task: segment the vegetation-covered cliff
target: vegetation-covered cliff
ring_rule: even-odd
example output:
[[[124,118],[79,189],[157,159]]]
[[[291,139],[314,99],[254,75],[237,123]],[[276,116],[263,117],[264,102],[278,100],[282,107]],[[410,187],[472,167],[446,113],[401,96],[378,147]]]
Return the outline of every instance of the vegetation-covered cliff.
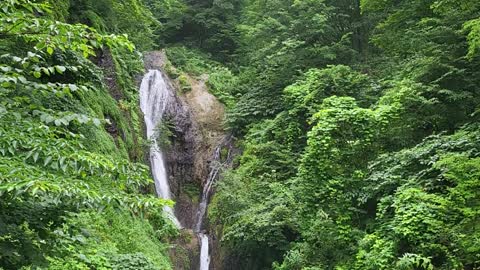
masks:
[[[176,233],[176,229],[162,217],[161,208],[168,202],[144,194],[153,186],[144,158],[144,149],[147,142],[143,137],[143,124],[139,109],[135,75],[143,73],[143,63],[133,44],[124,34],[111,36],[111,32],[137,32],[132,28],[128,30],[112,23],[113,17],[122,17],[125,21],[137,2],[108,3],[109,17],[94,12],[103,12],[92,3],[77,1],[34,2],[18,0],[0,2],[0,251],[0,269],[170,269],[166,239]],[[81,18],[90,21],[81,21],[98,28],[77,24]],[[142,9],[135,18],[144,18]]]

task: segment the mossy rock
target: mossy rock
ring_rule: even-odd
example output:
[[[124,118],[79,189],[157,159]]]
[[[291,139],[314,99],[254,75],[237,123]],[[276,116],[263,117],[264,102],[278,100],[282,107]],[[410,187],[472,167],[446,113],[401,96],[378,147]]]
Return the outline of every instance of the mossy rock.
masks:
[[[188,92],[192,90],[192,87],[189,81],[187,76],[184,74],[183,74],[179,76],[178,79],[180,87],[180,90],[184,93]]]
[[[177,79],[180,75],[180,74],[174,66],[168,61],[167,60],[164,67],[165,71],[170,78],[173,79]]]
[[[199,202],[199,198],[201,194],[201,190],[199,185],[195,183],[186,183],[183,187],[182,191],[185,194],[190,198],[192,202],[198,203]]]

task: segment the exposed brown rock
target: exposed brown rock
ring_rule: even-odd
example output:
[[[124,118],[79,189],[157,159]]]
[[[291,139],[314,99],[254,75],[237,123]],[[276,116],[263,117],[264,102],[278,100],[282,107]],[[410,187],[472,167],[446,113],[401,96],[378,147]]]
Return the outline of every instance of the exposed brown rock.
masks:
[[[206,75],[196,78],[186,75],[192,90],[182,94],[178,81],[168,78],[164,69],[167,59],[164,51],[153,51],[145,54],[146,69],[157,69],[162,71],[169,87],[177,89],[176,101],[168,106],[165,118],[170,120],[174,127],[173,135],[170,139],[171,143],[164,151],[169,177],[170,187],[176,202],[175,213],[178,219],[185,228],[182,233],[191,232],[188,228],[193,228],[198,208],[202,187],[208,176],[213,152],[218,145],[223,142],[226,135],[223,123],[225,112],[224,106],[218,101],[216,97],[209,93],[206,84],[208,79]],[[174,242],[177,246],[170,253],[175,269],[198,269],[199,244],[196,236],[192,234],[194,240],[187,241],[181,240]],[[215,250],[212,254],[211,269],[221,269],[220,252]],[[213,235],[211,246],[214,249],[219,246],[217,236]],[[188,263],[185,262],[185,253],[188,257]],[[191,268],[185,268],[187,264]]]

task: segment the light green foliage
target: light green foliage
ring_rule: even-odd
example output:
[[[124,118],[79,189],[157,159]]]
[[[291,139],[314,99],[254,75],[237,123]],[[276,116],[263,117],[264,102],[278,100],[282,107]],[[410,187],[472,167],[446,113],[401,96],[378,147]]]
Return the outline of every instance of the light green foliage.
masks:
[[[378,235],[374,234],[366,234],[363,238],[359,243],[359,250],[356,256],[356,260],[355,269],[364,269],[368,270],[373,269],[393,269],[392,263],[395,259],[394,252],[394,243],[386,239],[381,239]]]
[[[209,73],[209,77],[207,83],[209,87],[209,91],[219,99],[227,108],[231,108],[234,106],[235,102],[234,94],[236,93],[238,85],[238,77],[234,74],[227,68],[221,67],[216,67]]]
[[[389,110],[384,109],[375,111],[358,107],[353,98],[339,97],[327,97],[333,94],[343,94],[350,93],[361,96],[369,92],[370,83],[367,77],[356,73],[344,66],[334,66],[321,70],[312,70],[295,84],[286,88],[284,98],[293,107],[289,111],[279,114],[275,119],[263,121],[251,128],[244,146],[245,150],[240,161],[241,166],[233,173],[227,174],[213,203],[210,212],[213,218],[223,219],[225,240],[244,249],[246,244],[256,254],[270,250],[265,261],[275,259],[287,249],[287,243],[304,231],[304,238],[312,237],[311,241],[326,241],[326,239],[317,240],[318,229],[330,224],[325,232],[325,237],[335,229],[331,219],[324,213],[325,220],[315,225],[302,218],[301,214],[310,215],[310,201],[317,203],[312,207],[318,207],[320,199],[327,205],[344,201],[348,202],[348,194],[339,190],[335,193],[328,193],[345,185],[345,189],[356,182],[357,168],[364,168],[369,157],[376,152],[368,150],[378,134],[371,132],[382,127],[382,115]],[[323,182],[329,176],[347,174],[343,177],[355,177],[349,183],[344,183],[339,179]],[[319,261],[325,260],[329,253],[334,251],[325,248],[325,257],[319,257],[318,253],[305,255],[305,261],[317,256]],[[330,236],[332,249],[342,241],[346,251],[349,242]],[[294,179],[298,166],[295,160],[301,160],[299,177]],[[342,163],[355,163],[344,173]],[[340,212],[348,213],[346,205]],[[302,227],[315,228],[306,232]],[[264,250],[260,250],[251,241],[255,242]],[[351,80],[344,79],[345,75],[350,76]],[[337,140],[338,133],[343,135]]]
[[[368,5],[376,6],[374,15],[380,16],[383,20],[377,26],[376,34],[372,38],[375,43],[386,52],[388,56],[398,61],[404,65],[402,77],[412,78],[417,82],[425,83],[431,88],[428,95],[437,99],[439,106],[445,106],[444,111],[449,110],[451,121],[457,124],[462,123],[467,116],[472,110],[472,103],[478,103],[475,85],[478,77],[469,73],[477,68],[477,64],[470,60],[475,55],[476,19],[480,16],[478,3],[470,1],[400,1],[396,3],[389,1],[364,0],[365,11],[371,11]]]
[[[464,30],[468,32],[468,36],[467,37],[469,45],[469,48],[467,56],[470,58],[472,58],[477,54],[480,49],[480,19],[475,19],[470,21],[469,21],[464,24]]]
[[[163,269],[157,267],[152,263],[141,253],[136,253],[138,254],[133,254],[121,255],[114,259],[115,267],[112,268],[115,269],[127,269],[134,270],[138,269],[145,270],[152,270]]]
[[[210,60],[207,55],[196,50],[189,49],[185,47],[169,47],[166,51],[169,58],[174,66],[178,69],[190,75],[199,76],[206,73],[208,76],[207,84],[209,87],[209,91],[214,95],[224,104],[229,108],[233,107],[234,103],[234,96],[237,92],[238,83],[238,79],[236,75],[232,73],[229,69],[217,62]],[[180,86],[184,92],[192,90],[190,84],[185,76],[175,74],[179,72],[172,72],[170,66],[169,68],[170,63],[167,63],[167,73],[173,73],[172,79],[178,76]]]
[[[192,90],[192,87],[189,81],[187,76],[184,74],[183,74],[179,76],[178,79],[180,86],[180,90],[184,93],[188,92]]]
[[[479,195],[476,191],[478,154],[478,116],[479,100],[478,22],[480,6],[478,1],[429,0],[295,1],[268,1],[246,0],[241,3],[240,16],[234,28],[237,34],[235,53],[229,54],[235,61],[227,63],[237,76],[223,83],[233,99],[228,108],[227,124],[240,137],[242,153],[234,169],[225,174],[209,209],[209,215],[221,230],[225,250],[242,259],[238,264],[240,269],[430,269],[474,269],[479,267],[477,226]],[[215,77],[208,85],[216,91]]]
[[[121,211],[114,211],[110,209],[103,213],[87,212],[77,215],[70,216],[68,220],[69,225],[55,231],[55,233],[60,239],[55,246],[53,256],[48,258],[49,264],[48,269],[62,269],[66,268],[73,269],[146,269],[150,270],[157,269],[169,269],[169,263],[164,254],[168,246],[161,244],[158,240],[150,237],[155,233],[147,221],[140,218],[132,218],[128,213]],[[132,238],[140,240],[132,242]]]
[[[222,221],[224,238],[229,245],[248,254],[254,254],[252,261],[258,261],[259,265],[271,264],[272,260],[279,259],[283,250],[287,248],[289,240],[295,233],[296,223],[295,212],[292,212],[294,201],[293,195],[284,181],[295,173],[295,157],[286,146],[273,141],[269,141],[270,136],[282,136],[276,132],[283,130],[277,121],[259,123],[251,132],[243,144],[245,151],[240,159],[241,166],[234,172],[227,173],[219,186],[219,191],[214,198],[209,210],[209,215],[213,220]],[[257,265],[248,265],[249,261],[244,261],[241,267],[257,267]]]
[[[250,1],[246,8],[245,16],[238,27],[242,37],[242,41],[248,44],[248,55],[255,62],[265,60],[265,67],[273,68],[276,74],[272,76],[285,75],[294,70],[313,63],[317,64],[340,57],[336,52],[337,46],[341,46],[343,35],[349,32],[336,31],[331,25],[346,23],[347,28],[353,27],[346,21],[342,20],[341,16],[353,15],[354,10],[349,7],[336,10],[334,6],[324,1],[271,1],[267,2],[261,1]],[[340,17],[339,19],[330,21],[329,16],[332,13]],[[293,66],[272,66],[288,62]],[[338,3],[339,7],[345,3]]]
[[[167,61],[164,67],[165,71],[170,78],[173,79],[177,79],[180,75],[176,68],[172,65],[170,61]]]
[[[109,46],[125,46],[133,51],[133,46],[124,35],[116,36],[112,35],[108,36],[99,35],[95,29],[79,24],[73,25],[56,21],[52,21],[45,17],[36,17],[33,11],[40,13],[49,13],[50,6],[46,4],[36,4],[29,1],[17,0],[13,0],[2,3],[2,11],[0,19],[2,23],[0,30],[1,35],[5,37],[17,36],[23,38],[29,42],[32,42],[36,49],[46,52],[51,56],[56,49],[64,52],[68,50],[81,52],[85,58],[96,53],[93,50],[103,43]],[[55,72],[51,70],[36,69],[32,74],[37,78],[42,77],[41,73],[48,75]],[[23,65],[29,66],[31,62],[27,60],[21,59]],[[31,61],[35,62],[36,56],[30,55]],[[58,68],[56,72],[62,72]],[[67,35],[74,32],[74,35]]]
[[[321,70],[315,69],[307,71],[302,79],[294,84],[286,87],[284,91],[285,95],[285,102],[293,107],[288,113],[300,113],[309,118],[320,109],[323,99],[332,95],[343,96],[350,96],[355,97],[363,102],[374,101],[373,85],[369,80],[368,76],[359,73],[346,66],[339,65],[333,66]],[[364,105],[369,105],[369,102]]]
[[[165,50],[169,59],[174,66],[182,71],[195,76],[199,76],[203,74],[209,73],[212,65],[215,65],[215,62],[209,59],[208,55],[197,50],[189,49],[184,46],[177,46],[173,47],[170,47]]]
[[[300,181],[299,185],[307,185],[303,188],[310,191],[300,193],[308,195],[318,207],[322,201],[340,204],[343,196],[351,196],[346,192],[341,192],[343,187],[350,189],[357,185],[356,178],[359,170],[364,169],[367,161],[375,155],[379,148],[374,145],[376,139],[383,128],[375,111],[358,107],[353,98],[347,97],[337,97],[333,96],[324,100],[320,110],[313,117],[313,121],[316,123],[308,133],[307,146],[301,162],[299,171]]]
[[[384,194],[391,194],[380,199],[379,204],[378,217],[383,225],[376,230],[375,234],[365,236],[357,257],[359,266],[376,265],[383,268],[394,264],[405,269],[411,269],[412,265],[423,265],[424,269],[429,269],[435,265],[444,269],[460,269],[478,260],[471,257],[470,249],[464,249],[466,239],[478,239],[475,233],[469,231],[471,222],[479,217],[463,214],[477,205],[479,195],[474,186],[464,189],[464,184],[470,185],[477,181],[478,167],[478,157],[468,157],[478,150],[478,126],[471,126],[451,136],[435,136],[412,149],[406,149],[390,155],[381,156],[373,163],[372,172],[367,179],[366,192],[377,199]],[[403,256],[398,255],[398,250],[407,251]],[[470,248],[478,245],[469,241]],[[457,251],[462,248],[462,256]],[[395,262],[396,257],[403,258]],[[446,243],[443,239],[449,239]]]
[[[172,138],[174,135],[174,129],[175,129],[174,125],[170,120],[166,119],[167,120],[163,121],[156,126],[154,130],[156,138],[156,141],[159,147],[162,149],[168,148],[170,146]]]
[[[127,99],[133,102],[133,82],[128,82],[138,70],[135,65],[134,45],[123,35],[99,34],[97,30],[81,24],[74,25],[54,20],[50,5],[26,0],[11,0],[0,3],[0,205],[0,267],[7,269],[34,268],[49,269],[124,269],[127,260],[133,263],[141,258],[147,267],[153,265],[158,269],[170,268],[163,246],[154,236],[155,232],[145,218],[173,202],[138,193],[152,183],[147,166],[132,161],[140,158],[142,151],[135,150],[134,141],[141,133],[130,130],[132,122],[108,93],[102,72],[89,60],[102,50],[110,50],[120,65],[127,65],[117,73],[125,81],[121,86]],[[165,238],[169,225],[165,217],[157,218],[156,231],[164,231],[159,236]],[[105,209],[112,213],[115,208],[118,215],[108,216]],[[94,223],[100,226],[86,232]],[[81,225],[77,219],[85,219]],[[120,231],[116,237],[114,230]],[[141,240],[136,241],[133,234]]]
[[[155,38],[154,31],[159,27],[159,23],[154,17],[143,1],[137,0],[120,1],[106,0],[76,0],[70,1],[69,14],[69,21],[82,23],[93,27],[104,33],[110,33],[125,34],[141,51],[155,48],[154,39]]]

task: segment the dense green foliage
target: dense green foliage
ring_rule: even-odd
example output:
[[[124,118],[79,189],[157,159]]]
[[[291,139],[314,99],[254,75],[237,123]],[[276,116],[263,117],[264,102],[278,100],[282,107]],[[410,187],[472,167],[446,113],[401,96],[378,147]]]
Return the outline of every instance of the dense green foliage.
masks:
[[[135,46],[123,35],[106,34],[110,29],[99,30],[82,24],[71,24],[53,19],[61,13],[62,4],[55,8],[46,2],[37,3],[26,0],[7,0],[0,3],[0,257],[0,269],[170,269],[165,239],[176,230],[161,214],[162,207],[172,203],[139,193],[152,184],[148,168],[143,164],[142,125],[139,121],[137,93],[133,92],[133,74],[143,70],[141,59],[134,52]],[[93,63],[99,54],[111,55],[119,89],[108,89],[103,71]]]
[[[219,227],[227,251],[244,259],[238,263],[241,269],[450,269],[477,269],[480,265],[478,227],[480,223],[480,176],[478,111],[480,107],[478,32],[479,4],[475,1],[404,0],[400,1],[269,1],[252,0],[245,1],[236,30],[239,34],[236,61],[228,64],[237,70],[235,101],[226,119],[231,129],[239,135],[243,151],[236,168],[226,173],[209,211],[210,217]]]
[[[76,23],[82,23],[91,26],[101,32],[108,33],[127,34],[130,40],[137,45],[140,50],[149,50],[156,46],[154,42],[156,36],[155,32],[160,27],[160,23],[155,19],[152,13],[143,1],[139,0],[116,1],[110,0],[61,0],[54,3],[56,7],[60,2],[63,7],[63,11],[61,16],[69,22]]]
[[[226,125],[237,139],[242,153],[234,162],[235,167],[225,173],[208,211],[212,231],[220,236],[222,253],[238,269],[314,270],[325,269],[478,269],[480,265],[480,30],[480,1],[466,0],[138,0],[119,1],[107,0],[56,1],[53,10],[46,1],[8,0],[2,2],[0,42],[0,268],[41,267],[53,269],[168,269],[165,240],[176,232],[154,208],[169,203],[138,194],[149,184],[147,169],[141,163],[144,143],[133,77],[143,69],[134,45],[142,51],[164,46],[170,61],[165,68],[170,77],[177,78],[184,92],[190,91],[189,76],[206,80],[211,92],[227,106]],[[111,54],[114,71],[103,68],[98,58]],[[105,78],[116,76],[116,87],[106,87]]]

